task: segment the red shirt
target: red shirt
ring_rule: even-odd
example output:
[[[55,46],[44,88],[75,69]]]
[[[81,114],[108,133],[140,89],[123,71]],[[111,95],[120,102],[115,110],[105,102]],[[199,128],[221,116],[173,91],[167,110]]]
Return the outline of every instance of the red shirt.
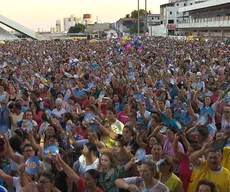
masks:
[[[78,188],[80,191],[81,192],[87,192],[87,190],[84,186],[84,179],[83,178],[79,178],[78,183]],[[102,189],[98,188],[97,189],[95,192],[103,192]]]

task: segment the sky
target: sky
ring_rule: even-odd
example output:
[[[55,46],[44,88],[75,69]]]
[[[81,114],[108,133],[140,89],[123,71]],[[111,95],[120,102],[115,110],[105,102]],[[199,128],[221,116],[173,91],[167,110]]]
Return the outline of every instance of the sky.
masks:
[[[99,22],[115,22],[129,13],[133,10],[137,9],[137,0],[78,0],[6,0],[2,0],[0,8],[0,14],[21,24],[27,27],[36,31],[40,28],[40,30],[49,31],[51,27],[55,27],[56,21],[57,19],[61,19],[62,23],[64,17],[68,17],[73,14],[79,17],[83,17],[83,14],[88,13],[92,14],[93,20],[96,21],[96,17],[98,17]],[[168,0],[148,0],[148,10],[150,10],[154,13],[160,13],[160,4],[168,3]],[[145,5],[145,0],[140,0],[140,8],[144,9]]]

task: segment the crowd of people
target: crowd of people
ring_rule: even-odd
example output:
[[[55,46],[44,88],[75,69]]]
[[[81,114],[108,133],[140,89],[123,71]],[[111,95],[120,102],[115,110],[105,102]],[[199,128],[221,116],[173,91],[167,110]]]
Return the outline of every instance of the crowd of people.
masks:
[[[145,38],[134,37],[127,39],[112,39],[107,41],[69,40],[35,41],[13,41],[0,45],[0,186],[5,187],[8,191],[25,192],[123,192],[127,191],[136,192],[230,192],[230,57],[230,46],[223,39],[211,38],[204,40],[195,39],[191,40],[161,37]],[[40,160],[29,166],[28,162],[36,158]],[[31,173],[28,168],[34,169],[38,167],[37,171]]]

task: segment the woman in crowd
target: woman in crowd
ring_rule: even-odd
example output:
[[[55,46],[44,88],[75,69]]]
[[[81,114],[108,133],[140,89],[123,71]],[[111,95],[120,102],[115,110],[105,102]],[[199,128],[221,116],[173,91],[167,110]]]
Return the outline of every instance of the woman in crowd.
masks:
[[[152,162],[145,162],[141,164],[140,173],[140,177],[133,177],[121,179],[117,179],[115,182],[118,188],[125,189],[131,191],[147,191],[152,192],[156,191],[169,192],[168,188],[162,183],[158,180],[159,174],[157,170],[157,166]]]
[[[157,164],[159,168],[160,173],[161,173],[160,177],[160,181],[165,184],[168,188],[170,192],[184,192],[183,185],[181,181],[173,172],[173,164],[174,166],[173,158],[170,156],[163,156],[162,158]]]

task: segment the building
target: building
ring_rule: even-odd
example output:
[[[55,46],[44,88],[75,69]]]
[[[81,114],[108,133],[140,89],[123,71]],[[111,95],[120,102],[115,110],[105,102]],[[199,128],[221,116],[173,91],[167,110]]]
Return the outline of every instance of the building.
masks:
[[[61,20],[59,19],[57,20],[56,21],[56,32],[59,33],[61,32]]]
[[[82,18],[72,15],[69,16],[71,17],[65,18],[63,19],[64,31],[64,32],[68,32],[69,28],[76,25],[76,24],[81,23],[82,23]]]
[[[230,1],[228,0],[211,0],[179,9],[180,14],[189,14],[189,19],[179,23],[177,28],[179,28],[181,33],[185,35],[189,34],[196,35],[209,36],[230,37]]]
[[[139,21],[135,18],[120,18],[116,23],[116,29],[121,33],[124,35],[126,33],[130,33],[130,29],[134,24],[138,22]]]
[[[161,24],[160,19],[160,14],[148,14],[147,17],[147,26],[149,34],[149,36],[153,36],[157,34],[154,33],[154,29]]]
[[[189,14],[186,12],[179,12],[179,9],[185,7],[190,6],[195,4],[195,0],[184,0],[182,1],[172,1],[174,2],[164,4],[160,6],[160,23],[165,26],[164,27],[167,35],[178,35],[179,33],[177,26],[178,23],[181,23],[189,19]]]
[[[92,24],[88,24],[86,27],[85,32],[88,34],[96,34],[96,36],[94,36],[98,38],[101,37],[103,34],[103,32],[108,30],[112,28],[111,24],[109,23],[96,23]]]
[[[89,24],[93,24],[92,15],[93,14],[83,14],[83,24],[88,25]]]

